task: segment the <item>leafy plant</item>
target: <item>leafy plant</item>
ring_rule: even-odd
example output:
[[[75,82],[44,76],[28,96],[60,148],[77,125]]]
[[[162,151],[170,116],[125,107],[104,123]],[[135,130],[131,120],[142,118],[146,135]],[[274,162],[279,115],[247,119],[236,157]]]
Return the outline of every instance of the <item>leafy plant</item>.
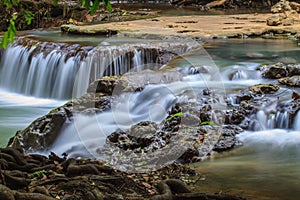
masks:
[[[86,9],[90,9],[90,13],[91,15],[95,13],[99,7],[100,3],[100,0],[94,0],[92,6],[93,7],[90,7],[91,3],[92,0],[83,0],[81,1],[82,7],[83,5]],[[112,10],[112,6],[109,0],[102,0],[103,3],[107,10],[111,12]]]
[[[29,177],[32,178],[30,179],[37,178],[39,179],[43,177],[43,176],[48,174],[48,171],[44,170],[41,170],[34,172],[30,174],[29,173]]]
[[[30,11],[24,11],[24,15],[27,25],[30,25],[31,24],[33,19],[34,19],[34,14]]]
[[[7,8],[10,9],[14,6],[17,6],[19,2],[19,0],[4,0],[4,3]]]
[[[175,117],[181,117],[183,113],[181,112],[177,112],[179,113],[176,113],[167,118],[167,120],[170,120]]]
[[[204,121],[199,124],[204,125],[215,125],[217,124],[211,121]]]
[[[5,48],[7,48],[8,44],[9,43],[13,43],[15,35],[16,35],[16,32],[15,21],[17,18],[17,13],[15,13],[9,21],[9,26],[7,32],[4,33],[1,44],[0,43],[0,47]]]
[[[0,44],[0,48],[7,48],[8,44],[13,42],[17,32],[16,29],[15,25],[15,21],[17,18],[17,13],[14,13],[10,20],[9,21],[9,25],[7,30],[4,34],[2,40]],[[91,1],[93,0],[81,0],[82,5],[89,9],[91,14],[94,14],[99,7],[100,3],[99,0],[95,0],[92,5],[92,7],[90,7]],[[5,5],[7,9],[11,9],[15,6],[18,6],[19,2],[19,0],[4,0],[4,5]],[[28,11],[24,11],[23,15],[24,15],[27,25],[31,25],[33,18],[34,20],[34,15],[32,12]],[[112,6],[110,2],[110,0],[102,0],[103,4],[104,4],[108,11],[112,12]],[[56,5],[58,4],[58,0],[52,0],[53,4]]]

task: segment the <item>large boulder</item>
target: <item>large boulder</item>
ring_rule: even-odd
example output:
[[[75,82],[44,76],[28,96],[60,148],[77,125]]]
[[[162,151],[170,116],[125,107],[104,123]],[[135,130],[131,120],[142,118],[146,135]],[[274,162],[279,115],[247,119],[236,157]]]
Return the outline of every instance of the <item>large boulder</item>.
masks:
[[[66,120],[68,116],[67,112],[62,108],[60,108],[42,117],[37,119],[33,122],[26,128],[23,130],[18,131],[14,137],[10,139],[8,146],[21,148],[29,152],[33,150],[35,151],[43,149],[50,146],[55,141],[59,134],[62,127]]]

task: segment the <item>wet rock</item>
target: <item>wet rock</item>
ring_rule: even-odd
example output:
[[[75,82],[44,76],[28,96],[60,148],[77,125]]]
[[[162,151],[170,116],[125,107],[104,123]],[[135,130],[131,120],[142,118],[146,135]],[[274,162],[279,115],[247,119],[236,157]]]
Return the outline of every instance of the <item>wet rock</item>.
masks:
[[[300,87],[300,77],[298,74],[297,76],[287,77],[279,79],[278,82],[284,85],[295,87]]]
[[[112,95],[113,92],[119,78],[120,77],[114,76],[110,77],[104,77],[90,84],[87,90],[88,93],[103,93],[105,95]]]
[[[87,91],[90,93],[102,93],[106,95],[113,95],[111,94],[118,95],[124,92],[134,92],[140,90],[149,84],[169,83],[182,80],[181,74],[173,70],[157,71],[147,70],[143,70],[145,71],[127,73],[122,76],[116,76],[104,77],[97,80],[90,85]]]
[[[169,141],[170,136],[166,133],[159,131],[158,127],[156,123],[147,121],[143,121],[138,123],[134,125],[128,130],[122,131],[118,131],[114,132],[107,137],[108,141],[112,143],[114,145],[123,150],[133,150],[137,153],[140,153],[142,151],[147,152],[151,152],[166,145]]]
[[[277,79],[289,76],[300,75],[300,65],[291,63],[295,61],[288,59],[287,61],[288,63],[286,64],[282,64],[284,63],[280,62],[270,65],[263,65],[257,68],[262,71],[263,71],[262,75],[264,78]]]
[[[159,50],[159,55],[157,59],[158,60],[158,64],[159,63],[162,65],[166,64],[172,59],[177,56],[178,56],[178,54],[171,52],[170,52],[166,50],[161,50],[160,52]]]
[[[264,70],[262,76],[265,78],[274,79],[283,78],[281,77],[286,77],[288,74],[288,72],[285,65],[281,63],[277,63],[277,64],[269,66],[264,66]]]
[[[153,137],[155,133],[158,129],[158,127],[156,123],[147,121],[145,122],[141,122],[137,124],[132,126],[129,131],[129,134],[132,136],[143,138],[143,137],[148,138],[149,138]]]
[[[270,94],[274,93],[279,90],[280,87],[276,85],[272,84],[258,84],[256,85],[251,86],[250,85],[249,90],[255,94]]]
[[[247,113],[242,109],[238,108],[236,109],[230,110],[226,112],[225,123],[228,124],[233,124],[238,125],[242,123],[247,116]]]
[[[36,120],[25,129],[21,131],[18,131],[14,137],[10,139],[8,146],[15,147],[19,147],[27,151],[37,150],[41,150],[45,148],[50,146],[56,139],[63,125],[68,117],[68,115],[62,107],[58,112],[48,114]]]
[[[288,72],[288,76],[300,75],[300,65],[298,64],[290,64],[286,66],[286,68]]]
[[[215,145],[213,150],[217,152],[227,151],[233,148],[234,148],[238,141],[237,140],[235,136],[243,131],[243,129],[238,126],[232,125],[226,125],[221,127],[223,128],[221,129],[222,133],[218,141]]]

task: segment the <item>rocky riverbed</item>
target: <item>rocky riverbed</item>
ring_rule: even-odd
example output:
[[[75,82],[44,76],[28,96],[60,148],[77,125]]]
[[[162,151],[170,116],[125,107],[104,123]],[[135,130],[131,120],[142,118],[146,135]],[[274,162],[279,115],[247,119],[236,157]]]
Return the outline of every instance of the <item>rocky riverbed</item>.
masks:
[[[196,198],[219,199],[240,199],[232,196],[197,193],[190,192],[184,184],[192,184],[197,174],[184,164],[200,161],[217,152],[227,151],[242,144],[234,137],[244,130],[254,130],[258,127],[257,119],[253,118],[260,110],[262,105],[270,110],[265,111],[265,116],[278,115],[285,112],[289,116],[282,126],[287,128],[291,127],[296,114],[300,110],[299,94],[291,91],[284,101],[280,101],[280,91],[285,90],[285,86],[281,84],[283,79],[295,79],[297,83],[292,82],[293,87],[298,87],[299,75],[298,64],[288,64],[277,63],[270,65],[262,65],[257,68],[266,79],[274,80],[272,84],[257,84],[245,89],[231,98],[224,97],[229,108],[225,111],[218,111],[223,120],[216,122],[216,110],[210,106],[212,102],[219,101],[219,96],[210,90],[202,90],[201,103],[189,102],[175,104],[169,112],[167,117],[159,124],[149,121],[137,123],[127,130],[113,132],[107,138],[108,149],[102,149],[100,153],[113,154],[116,160],[122,160],[124,156],[122,152],[132,151],[136,157],[116,163],[121,166],[136,165],[137,172],[142,161],[140,155],[147,156],[147,152],[155,152],[165,148],[175,140],[183,141],[192,141],[192,146],[186,150],[176,161],[164,164],[156,169],[157,165],[153,166],[153,158],[149,157],[148,170],[142,173],[136,173],[127,167],[129,173],[118,171],[118,167],[111,168],[109,163],[87,159],[80,159],[68,158],[67,154],[62,158],[52,153],[48,158],[40,155],[23,154],[24,149],[27,153],[45,150],[53,144],[67,121],[72,121],[74,116],[78,114],[89,115],[105,112],[110,109],[114,97],[113,92],[118,86],[118,95],[130,91],[143,91],[148,84],[158,84],[159,75],[164,76],[172,75],[172,71],[163,73],[147,72],[156,74],[155,78],[148,80],[146,84],[142,79],[136,84],[129,83],[126,76],[104,77],[91,84],[86,95],[71,101],[35,121],[25,129],[19,132],[11,139],[7,148],[1,149],[1,166],[2,182],[0,195],[8,199],[50,199],[54,198],[67,199],[85,199],[86,195],[90,195],[89,199],[169,199],[192,199]],[[141,73],[130,73],[129,77],[139,76]],[[138,133],[142,133],[147,137],[138,137]],[[216,136],[218,141],[214,143]],[[178,135],[182,136],[181,140]]]
[[[72,151],[60,156],[50,152],[50,155],[32,154],[32,152],[42,152],[49,149],[56,140],[66,124],[71,123],[78,114],[86,116],[96,115],[111,110],[115,96],[128,92],[141,92],[150,84],[154,85],[161,84],[161,79],[166,84],[181,80],[174,71],[142,72],[152,74],[150,79],[145,83],[138,72],[123,76],[104,77],[92,83],[86,94],[79,98],[71,100],[64,105],[52,110],[46,115],[36,120],[25,129],[18,132],[10,141],[7,148],[0,149],[1,182],[0,189],[0,199],[204,199],[243,199],[238,197],[222,194],[205,194],[198,191],[190,191],[187,185],[196,183],[198,175],[185,164],[193,162],[199,162],[218,152],[227,151],[242,144],[234,137],[244,130],[252,130],[259,129],[259,119],[255,118],[259,112],[262,105],[269,109],[263,111],[264,116],[270,118],[278,116],[278,120],[282,120],[281,128],[290,128],[297,112],[300,108],[300,98],[298,93],[293,91],[293,87],[299,87],[299,79],[300,73],[298,64],[274,63],[260,66],[256,69],[267,82],[263,84],[256,84],[241,91],[232,96],[219,96],[214,90],[204,89],[199,92],[200,99],[195,103],[194,99],[173,105],[162,122],[144,121],[135,124],[124,130],[117,130],[110,134],[105,141],[107,145],[100,153],[110,154],[117,160],[122,160],[124,156],[123,152],[129,151],[135,153],[133,159],[120,162],[120,166],[128,166],[129,162],[138,168],[143,161],[139,159],[148,152],[152,153],[163,149],[176,140],[180,147],[182,141],[190,141],[191,146],[185,150],[174,162],[168,162],[156,169],[157,165],[152,166],[153,158],[146,158],[151,161],[147,172],[136,173],[131,169],[126,173],[106,162],[92,159],[78,159],[72,158]],[[247,14],[243,15],[209,16],[175,17],[164,17],[128,22],[120,22],[102,25],[84,26],[84,29],[89,28],[99,30],[112,30],[116,33],[132,36],[145,38],[159,35],[165,37],[207,37],[211,38],[228,37],[247,37],[256,36],[273,37],[277,34],[296,37],[300,27],[296,18],[293,25],[271,27],[267,25],[267,18],[274,14]],[[214,102],[226,104],[227,110],[217,110],[210,105]],[[82,27],[72,23],[63,27],[77,31]],[[205,69],[193,69],[188,74],[206,73]],[[236,73],[230,75],[229,80],[241,75]],[[138,137],[139,131],[147,136],[142,138]],[[288,91],[288,95],[281,96],[283,90]],[[283,120],[282,116],[290,116]]]

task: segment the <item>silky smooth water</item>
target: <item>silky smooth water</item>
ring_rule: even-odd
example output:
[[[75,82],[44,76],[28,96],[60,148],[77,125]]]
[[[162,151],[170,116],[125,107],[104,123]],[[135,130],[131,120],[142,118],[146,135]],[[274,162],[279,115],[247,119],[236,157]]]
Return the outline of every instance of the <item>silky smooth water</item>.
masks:
[[[227,192],[234,193],[252,199],[296,199],[300,196],[299,192],[300,180],[299,125],[299,112],[292,129],[288,130],[276,129],[267,129],[263,131],[247,132],[241,134],[240,139],[245,145],[231,152],[217,155],[213,159],[203,162],[194,165],[201,176],[195,188],[200,191]],[[209,56],[217,65],[220,68],[224,86],[229,98],[231,93],[236,93],[250,85],[261,82],[275,82],[272,80],[263,80],[259,78],[260,74],[256,71],[256,67],[263,63],[272,63],[277,61],[288,62],[300,62],[300,57],[299,48],[296,42],[288,40],[275,40],[248,39],[244,40],[225,40],[207,41],[205,46]],[[16,130],[24,128],[27,125],[34,119],[45,114],[64,102],[54,100],[38,99],[24,96],[1,90],[0,95],[0,119],[1,145],[5,145],[9,137],[15,134]],[[193,59],[202,59],[201,55],[187,60],[184,58],[173,61],[173,65],[185,66],[193,62]],[[189,82],[197,88],[197,75],[186,75],[183,80]],[[288,96],[292,90],[300,91],[294,88],[284,91]],[[258,113],[263,117],[263,113]],[[68,139],[68,134],[64,136]]]
[[[300,131],[289,131],[281,129],[272,129],[272,130],[253,132],[245,132],[240,134],[239,138],[244,144],[243,146],[230,152],[215,155],[213,159],[193,165],[201,177],[194,188],[203,191],[229,193],[238,195],[250,199],[283,199],[290,200],[299,198],[300,194]]]
[[[27,127],[33,120],[46,114],[52,109],[57,107],[63,103],[62,101],[53,100],[45,99],[41,99],[33,97],[25,96],[0,89],[0,147],[6,146],[9,139],[11,137],[17,132],[15,131],[21,130]]]

